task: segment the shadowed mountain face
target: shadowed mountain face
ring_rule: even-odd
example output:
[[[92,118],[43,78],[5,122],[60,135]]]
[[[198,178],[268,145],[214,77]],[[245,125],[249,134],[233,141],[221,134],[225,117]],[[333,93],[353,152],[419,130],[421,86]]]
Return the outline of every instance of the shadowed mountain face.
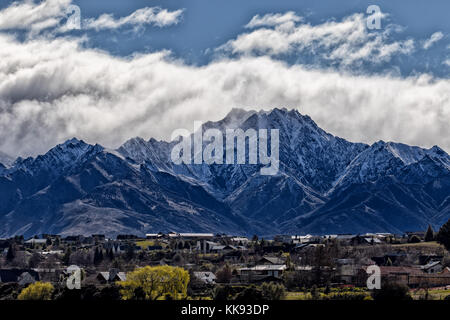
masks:
[[[90,145],[76,139],[71,139],[36,158],[18,159],[13,163],[0,165],[0,237],[18,234],[29,236],[42,233],[79,234],[103,233],[112,236],[121,233],[140,234],[163,231],[221,232],[247,235],[258,234],[267,236],[279,233],[301,234],[306,233],[322,234],[337,233],[388,232],[398,233],[410,230],[425,230],[428,224],[438,227],[450,218],[450,156],[438,147],[424,149],[397,143],[379,141],[371,145],[350,142],[332,135],[319,128],[310,118],[295,111],[275,109],[265,112],[246,111],[234,109],[222,121],[205,123],[202,128],[233,129],[280,129],[280,170],[276,176],[260,175],[260,165],[228,165],[186,164],[176,165],[169,159],[174,143],[136,138],[128,141],[116,150],[108,150],[99,145]]]

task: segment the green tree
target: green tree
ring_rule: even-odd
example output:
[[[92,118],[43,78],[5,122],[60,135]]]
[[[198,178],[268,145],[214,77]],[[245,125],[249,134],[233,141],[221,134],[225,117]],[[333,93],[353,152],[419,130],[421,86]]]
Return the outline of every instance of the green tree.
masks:
[[[437,241],[441,244],[444,245],[447,250],[450,250],[450,220],[448,220],[440,229],[436,237]]]
[[[142,299],[145,295],[145,300],[158,300],[170,298],[176,300],[187,298],[187,288],[189,281],[189,274],[184,268],[168,266],[159,266],[153,267],[147,266],[142,268],[137,269],[129,274],[128,273],[126,281],[120,282],[122,298],[125,300]]]
[[[62,259],[65,265],[69,265],[70,261],[70,257],[72,253],[70,247],[68,247]]]
[[[425,242],[429,242],[434,240],[435,236],[434,238],[434,230],[433,230],[431,225],[429,225],[425,235],[425,239],[424,237]]]
[[[52,284],[47,282],[37,282],[30,284],[27,288],[23,289],[18,296],[18,300],[51,300],[52,295],[54,291],[54,288]]]
[[[384,283],[381,288],[377,290],[373,290],[372,295],[373,299],[377,301],[385,301],[389,302],[395,300],[413,300],[409,293],[409,288],[405,285],[394,283]]]
[[[108,252],[107,250],[108,259],[112,261],[113,259],[114,261],[114,253],[112,247]]]
[[[134,259],[135,255],[135,252],[133,244],[129,244],[127,247],[126,252],[126,259],[129,261],[133,259]]]
[[[224,264],[226,265],[218,271],[216,273],[216,281],[219,283],[229,283],[232,277],[232,271],[229,265],[228,264]]]
[[[252,285],[248,287],[247,287],[242,291],[238,294],[236,295],[235,300],[240,301],[257,301],[264,300],[264,299],[261,288],[254,286],[256,285]]]
[[[281,300],[285,297],[286,291],[284,285],[275,283],[274,282],[268,283],[267,284],[266,282],[261,285],[261,289],[263,297],[266,300]]]
[[[97,247],[94,253],[94,264],[96,265],[100,264],[103,260],[103,253],[102,249]]]
[[[408,240],[408,243],[420,243],[421,241],[421,239],[416,235],[411,236]]]
[[[10,243],[6,257],[7,261],[11,261],[10,262],[15,258],[15,249],[13,244],[11,243]]]

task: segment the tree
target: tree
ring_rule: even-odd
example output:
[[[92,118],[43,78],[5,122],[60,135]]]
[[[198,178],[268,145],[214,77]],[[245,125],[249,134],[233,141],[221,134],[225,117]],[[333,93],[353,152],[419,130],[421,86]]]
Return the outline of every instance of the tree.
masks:
[[[143,296],[147,300],[158,300],[170,298],[175,300],[184,299],[187,295],[187,288],[189,281],[189,274],[184,268],[168,266],[159,266],[153,267],[147,266],[142,268],[137,269],[129,274],[128,273],[126,281],[120,282],[122,298],[126,300],[142,299]]]
[[[431,225],[429,225],[425,235],[425,239],[424,237],[425,242],[429,242],[434,240],[434,230],[433,230]]]
[[[6,257],[7,261],[11,262],[15,257],[15,249],[12,243],[10,243]]]
[[[129,244],[127,247],[126,252],[126,257],[127,261],[131,261],[135,257],[135,253],[133,244]]]
[[[230,267],[227,263],[223,268],[216,272],[216,281],[220,283],[229,283],[232,277],[232,272]]]
[[[285,297],[286,291],[285,293],[285,288],[282,284],[272,283],[274,282],[268,283],[264,282],[261,286],[261,288],[262,294],[265,300],[281,300]]]
[[[436,237],[437,241],[441,244],[444,245],[447,250],[450,250],[450,220],[448,220],[440,229]]]
[[[93,261],[95,265],[96,265],[100,264],[103,260],[103,253],[102,249],[100,249],[97,247],[94,253],[94,259]]]
[[[252,285],[248,287],[247,287],[242,291],[238,294],[236,295],[235,300],[240,301],[257,301],[264,300],[264,299],[261,288],[254,286],[256,285]]]
[[[112,261],[113,259],[114,261],[114,253],[112,248],[108,251],[107,252],[108,259]]]
[[[420,238],[416,235],[411,236],[408,240],[408,243],[419,243],[421,242]]]
[[[27,288],[23,289],[18,296],[18,300],[51,300],[52,295],[54,291],[54,288],[52,284],[47,282],[37,282],[30,284]]]
[[[63,261],[65,265],[69,265],[70,261],[70,257],[72,252],[71,253],[71,249],[72,248],[68,247],[62,259],[62,261]]]
[[[388,302],[394,300],[412,300],[412,298],[409,294],[409,288],[405,285],[394,283],[386,283],[382,285],[381,289],[375,290],[371,293],[374,300],[379,301],[386,301]]]

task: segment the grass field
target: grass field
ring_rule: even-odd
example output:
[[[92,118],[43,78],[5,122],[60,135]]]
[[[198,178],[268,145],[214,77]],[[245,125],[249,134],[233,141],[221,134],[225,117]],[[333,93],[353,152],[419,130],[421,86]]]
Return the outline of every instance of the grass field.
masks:
[[[442,300],[446,297],[450,295],[450,289],[432,289],[428,290],[428,299],[431,300]],[[426,291],[422,289],[418,290],[415,290],[410,292],[411,296],[416,300],[418,300],[424,297],[425,297]]]
[[[444,248],[443,246],[435,241],[431,241],[433,242],[427,242],[413,243],[397,244],[393,244],[392,247],[397,247],[395,248],[402,247],[408,247],[427,248],[431,248],[436,249],[440,247]]]
[[[287,292],[286,295],[285,300],[310,300],[312,297],[310,293],[300,292]]]
[[[440,289],[428,289],[428,300],[443,300],[445,297],[450,296],[450,289],[438,288]],[[284,300],[311,300],[312,296],[310,292],[287,292]],[[410,290],[410,294],[414,300],[418,300],[426,298],[426,292],[423,288],[418,290]],[[324,293],[319,293],[322,299],[324,298]],[[345,294],[345,292],[341,291],[340,294]],[[366,292],[368,295],[369,293],[367,290]],[[334,292],[335,295],[338,292]]]
[[[150,246],[160,245],[164,248],[166,245],[163,243],[156,242],[151,240],[145,240],[141,241],[138,241],[137,240],[136,245],[142,247],[140,248],[146,249]]]

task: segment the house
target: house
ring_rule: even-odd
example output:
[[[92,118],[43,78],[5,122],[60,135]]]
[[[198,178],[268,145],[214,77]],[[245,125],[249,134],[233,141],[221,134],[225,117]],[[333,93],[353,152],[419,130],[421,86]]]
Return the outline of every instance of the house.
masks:
[[[291,235],[278,235],[274,236],[274,238],[275,243],[276,242],[280,242],[289,244],[292,243],[292,239],[293,240]]]
[[[344,244],[351,244],[354,238],[358,236],[357,235],[351,234],[339,234],[333,239],[335,239]]]
[[[64,243],[71,244],[81,243],[83,236],[79,235],[75,236],[66,236],[66,237],[62,239]]]
[[[95,241],[100,242],[104,242],[106,239],[105,235],[101,234],[94,234],[91,236]]]
[[[292,237],[292,243],[297,244],[319,243],[320,243],[322,239],[322,237],[320,236],[316,236],[308,234],[309,235],[301,236],[297,236],[299,235],[293,236]]]
[[[349,284],[354,283],[355,277],[357,276],[358,268],[355,264],[355,263],[354,259],[337,259],[336,261],[337,269],[336,267],[337,275],[342,283]]]
[[[43,255],[63,255],[64,253],[64,251],[62,250],[48,250],[44,251],[40,251],[39,253]]]
[[[261,280],[268,277],[281,278],[283,273],[287,266],[283,264],[279,265],[265,264],[267,265],[257,265],[253,267],[239,269],[240,279],[245,282],[252,282]]]
[[[419,258],[419,264],[421,265],[425,265],[432,261],[441,261],[443,260],[443,256],[441,255],[432,254],[429,254],[425,255],[420,255]]]
[[[283,265],[285,264],[285,260],[281,258],[277,257],[265,256],[259,260],[257,264],[260,265]]]
[[[26,241],[25,240],[25,245],[29,246],[32,245],[45,245],[47,243],[47,239],[39,239],[33,238],[31,239],[30,239]]]
[[[210,248],[209,252],[215,253],[226,252],[237,250],[238,250],[238,248],[231,245],[215,245]]]
[[[412,288],[423,287],[437,287],[450,285],[450,273],[444,271],[440,273],[429,273],[423,272],[422,267],[408,266],[380,266],[381,277],[382,283],[386,281],[398,283],[406,285]],[[365,269],[363,266],[364,271],[365,273]]]
[[[206,284],[215,284],[216,282],[216,277],[214,273],[210,272],[194,272],[194,276],[201,281]]]
[[[351,239],[351,244],[354,245],[369,245],[382,244],[382,242],[379,238],[374,235],[368,235],[360,236],[358,235]]]
[[[385,266],[389,264],[395,264],[406,257],[406,254],[398,253],[391,253],[387,254],[383,255],[385,256],[371,257],[371,260],[375,262],[377,265],[381,266]]]
[[[211,252],[212,248],[221,246],[221,244],[216,242],[208,241],[204,240],[202,241],[197,241],[197,244],[195,250],[200,251],[204,253],[208,253]]]
[[[146,234],[146,239],[152,239],[154,240],[162,238],[164,235],[161,233],[150,233]]]
[[[208,239],[212,239],[214,238],[214,234],[210,233],[179,233],[179,237],[185,240],[195,240]]]
[[[443,266],[441,261],[430,261],[429,263],[421,267],[421,268],[424,272],[433,274],[435,273],[439,273],[443,271]]]
[[[230,242],[236,245],[238,245],[243,246],[248,244],[249,240],[248,238],[244,237],[232,237],[231,239],[230,237]]]
[[[39,281],[39,274],[35,271],[31,269],[0,269],[0,283],[19,283],[20,285],[24,285],[35,282],[35,281]]]
[[[121,272],[116,269],[112,269],[108,272],[99,272],[97,276],[97,280],[102,284],[113,283],[111,282],[122,281],[126,281],[126,274],[125,272]]]

